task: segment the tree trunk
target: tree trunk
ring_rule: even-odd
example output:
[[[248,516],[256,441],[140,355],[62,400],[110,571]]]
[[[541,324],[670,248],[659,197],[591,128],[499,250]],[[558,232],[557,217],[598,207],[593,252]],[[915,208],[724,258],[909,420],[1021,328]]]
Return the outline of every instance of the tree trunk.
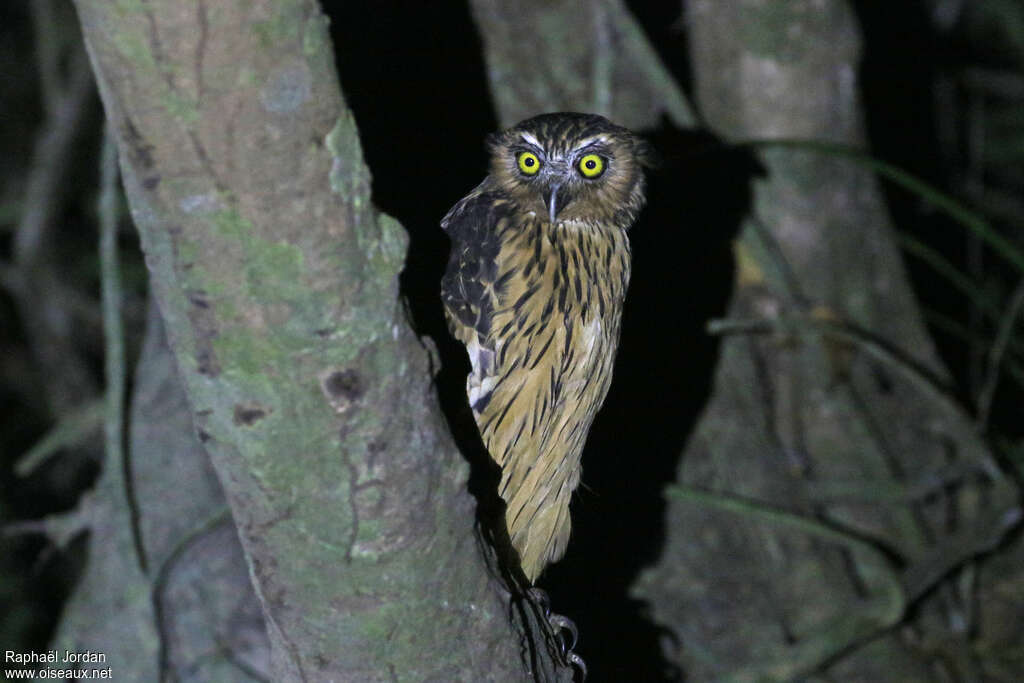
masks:
[[[556,111],[577,111],[601,114],[621,125],[637,129],[653,127],[666,114],[676,125],[693,125],[694,119],[688,103],[672,83],[671,77],[621,0],[580,3],[572,0],[513,2],[506,0],[472,0],[471,7],[483,40],[491,92],[502,127],[509,126],[538,113]]]
[[[55,647],[105,652],[116,680],[567,680],[572,674],[537,636],[536,616],[510,609],[507,594],[481,561],[465,464],[452,441],[432,391],[430,354],[405,323],[396,283],[406,255],[406,235],[397,222],[373,208],[358,132],[339,91],[326,24],[315,0],[204,2],[75,0],[108,117],[116,131],[125,188],[146,255],[155,305],[131,401],[130,464],[108,462],[96,490],[64,525],[90,527],[90,565],[66,612]],[[840,680],[931,680],[939,669],[954,679],[978,678],[977,628],[996,640],[1020,627],[1012,609],[998,610],[1002,572],[976,562],[1019,518],[1018,490],[993,461],[969,418],[953,399],[910,294],[874,176],[845,157],[777,144],[759,153],[767,175],[753,184],[754,205],[734,245],[737,274],[727,319],[712,326],[723,337],[711,399],[689,439],[663,511],[660,492],[669,472],[653,475],[652,439],[678,419],[679,404],[659,393],[693,358],[685,341],[662,330],[685,307],[707,306],[694,236],[718,226],[683,210],[668,216],[664,196],[720,179],[699,161],[682,185],[670,172],[651,184],[653,212],[633,237],[637,255],[619,365],[595,448],[613,457],[601,467],[621,490],[599,489],[607,525],[573,534],[599,551],[569,554],[553,571],[605,612],[599,634],[582,619],[582,656],[618,660],[623,669],[597,668],[595,678],[648,679],[668,660],[694,680],[785,680],[821,672]],[[800,137],[861,146],[857,28],[846,0],[724,3],[691,0],[688,19],[697,102],[707,122],[728,139]],[[694,125],[690,107],[621,0],[539,2],[473,1],[499,119],[504,126],[545,110],[594,111],[635,129],[652,128],[663,114],[678,127]],[[675,646],[615,653],[638,628],[653,648],[656,634],[641,619],[644,605]],[[632,540],[662,532],[667,536],[660,556],[625,595],[641,564]],[[638,328],[638,310],[655,303],[657,316]],[[614,512],[620,503],[643,507],[646,517]],[[722,215],[739,209],[720,199]]]
[[[677,637],[669,656],[697,680],[789,680],[822,671],[833,680],[933,680],[941,668],[952,681],[978,678],[970,651],[976,555],[991,549],[1019,516],[1016,487],[999,470],[968,417],[950,397],[944,371],[923,328],[902,268],[876,181],[869,170],[837,155],[786,146],[766,148],[761,156],[768,174],[755,184],[754,206],[737,242],[735,291],[727,320],[713,327],[725,336],[711,400],[684,452],[668,510],[668,539],[660,561],[642,576],[636,592],[650,603],[655,618]],[[799,138],[861,146],[864,142],[857,76],[860,48],[858,28],[848,2],[728,3],[695,0],[687,5],[697,97],[708,123],[729,139]]]
[[[127,497],[101,485],[104,506],[118,508],[92,526],[94,565],[72,604],[60,634],[64,647],[111,652],[114,676],[151,681],[156,671],[200,680],[259,677],[265,650],[250,605],[261,606],[268,642],[271,680],[515,680],[529,677],[523,661],[539,675],[557,669],[547,652],[519,646],[524,633],[510,623],[505,596],[484,567],[474,536],[473,500],[466,491],[467,469],[448,433],[432,389],[428,352],[407,326],[398,297],[397,278],[405,257],[406,234],[397,222],[373,209],[357,131],[339,91],[325,19],[314,0],[182,4],[173,0],[132,3],[78,0],[77,7],[105,108],[116,133],[125,188],[141,239],[176,374],[160,351],[158,324],[153,323],[134,401],[133,478]],[[217,512],[217,492],[198,455],[207,452],[229,507],[233,526]],[[251,603],[231,547],[236,529],[258,603]],[[198,602],[209,609],[201,628],[207,643],[182,632]],[[131,560],[133,518],[146,560]],[[86,608],[105,629],[83,628]],[[95,560],[116,553],[116,571]],[[215,661],[181,672],[213,651]],[[190,421],[198,441],[181,440]],[[185,404],[172,399],[180,377]],[[167,389],[153,394],[158,372]]]

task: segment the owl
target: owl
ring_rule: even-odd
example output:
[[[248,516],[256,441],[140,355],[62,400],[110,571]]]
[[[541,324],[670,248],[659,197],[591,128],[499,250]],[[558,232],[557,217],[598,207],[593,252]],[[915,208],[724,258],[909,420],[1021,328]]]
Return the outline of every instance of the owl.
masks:
[[[590,426],[608,391],[619,337],[621,315],[630,275],[630,248],[627,232],[644,204],[644,168],[649,158],[647,145],[630,131],[596,115],[576,113],[542,114],[487,138],[491,166],[487,178],[448,212],[441,224],[453,244],[440,291],[451,333],[465,345],[472,365],[466,384],[469,404],[487,450],[502,470],[498,493],[506,504],[504,522],[526,578],[533,583],[546,566],[563,557],[570,533],[569,501],[581,477],[581,454]]]

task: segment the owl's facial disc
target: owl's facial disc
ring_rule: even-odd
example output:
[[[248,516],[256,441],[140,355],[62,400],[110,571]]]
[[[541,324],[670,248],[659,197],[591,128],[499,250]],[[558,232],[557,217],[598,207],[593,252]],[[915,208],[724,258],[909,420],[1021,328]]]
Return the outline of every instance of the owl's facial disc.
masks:
[[[546,209],[550,222],[554,224],[558,214],[569,202],[571,193],[565,187],[570,172],[567,163],[559,156],[549,157],[541,151],[520,150],[516,153],[515,158],[519,173],[522,179],[533,186],[533,190],[540,196],[541,203]]]

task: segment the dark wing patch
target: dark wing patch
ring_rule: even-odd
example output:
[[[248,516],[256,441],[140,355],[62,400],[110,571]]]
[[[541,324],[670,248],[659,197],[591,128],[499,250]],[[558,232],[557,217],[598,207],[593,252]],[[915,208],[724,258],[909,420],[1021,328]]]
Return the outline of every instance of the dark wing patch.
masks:
[[[442,299],[450,322],[454,327],[461,326],[472,328],[482,340],[490,336],[493,311],[493,292],[504,284],[498,277],[497,261],[500,245],[499,231],[502,223],[507,223],[512,214],[512,206],[500,193],[486,190],[487,180],[469,195],[457,203],[441,221],[441,226],[450,236],[452,243],[448,265],[441,283]],[[452,329],[455,336],[461,337],[457,329]]]

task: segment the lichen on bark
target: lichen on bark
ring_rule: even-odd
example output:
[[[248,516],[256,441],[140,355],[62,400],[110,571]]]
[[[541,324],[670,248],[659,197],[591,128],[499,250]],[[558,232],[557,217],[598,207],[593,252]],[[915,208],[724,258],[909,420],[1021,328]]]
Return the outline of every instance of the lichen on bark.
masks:
[[[118,139],[125,188],[197,435],[222,485],[266,623],[273,680],[513,680],[527,677],[517,631],[508,620],[503,596],[481,562],[474,537],[473,501],[465,489],[467,467],[454,446],[433,394],[427,353],[408,326],[398,296],[398,282],[407,243],[401,225],[374,209],[356,127],[338,88],[325,18],[314,0],[211,3],[78,1],[77,6],[105,107]]]

